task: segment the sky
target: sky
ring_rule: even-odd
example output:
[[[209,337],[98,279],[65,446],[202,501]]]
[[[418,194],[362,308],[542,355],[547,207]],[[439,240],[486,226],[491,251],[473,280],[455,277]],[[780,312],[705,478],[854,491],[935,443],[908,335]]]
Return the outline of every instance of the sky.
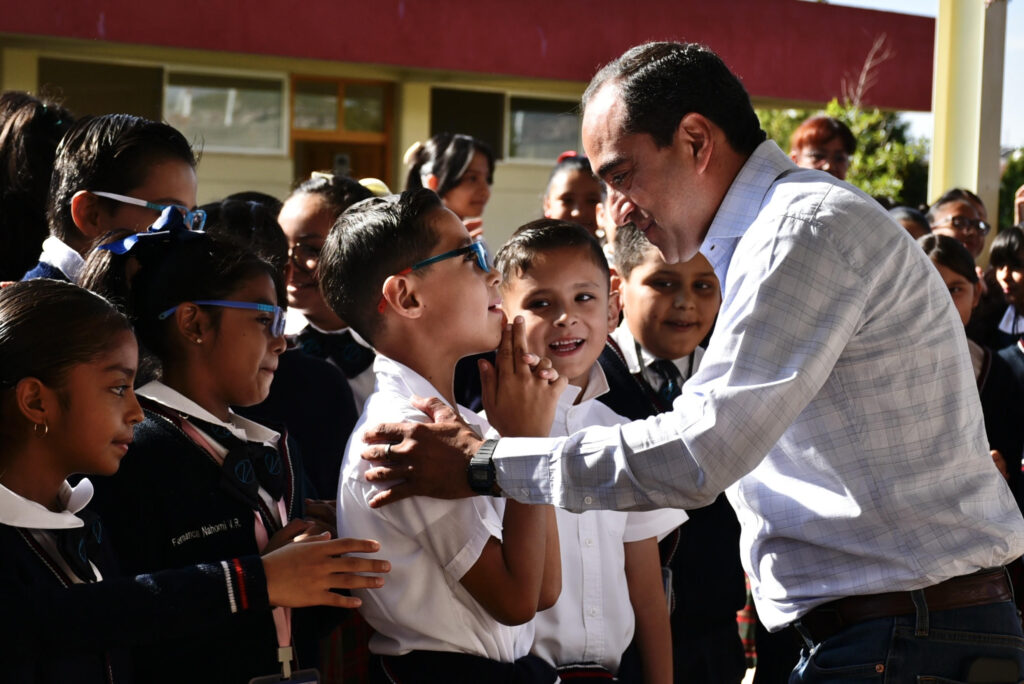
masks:
[[[1004,147],[1024,147],[1024,59],[1024,0],[995,0],[1007,2],[1006,48],[1004,70],[1001,136],[1001,142]],[[829,0],[830,4],[891,11],[935,17],[938,10],[939,0]],[[911,135],[930,139],[932,135],[932,117],[930,113],[904,113],[910,123]]]

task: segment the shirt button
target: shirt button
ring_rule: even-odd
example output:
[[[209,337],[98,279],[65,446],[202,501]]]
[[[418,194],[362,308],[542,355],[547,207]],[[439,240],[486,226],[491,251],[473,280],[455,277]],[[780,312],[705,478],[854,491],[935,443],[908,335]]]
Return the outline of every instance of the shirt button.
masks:
[[[583,500],[585,504],[589,505],[592,504],[593,500],[591,496],[585,496]]]
[[[590,610],[590,614],[592,617],[597,616],[598,612],[599,611],[595,608],[591,608]]]
[[[585,545],[588,547],[592,547],[593,545],[593,540],[590,538],[588,538],[584,540]]]

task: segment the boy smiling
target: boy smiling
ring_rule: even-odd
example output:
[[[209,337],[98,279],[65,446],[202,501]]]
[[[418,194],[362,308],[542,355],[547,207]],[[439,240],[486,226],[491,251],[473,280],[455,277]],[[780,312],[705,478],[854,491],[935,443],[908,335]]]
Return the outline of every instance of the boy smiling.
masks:
[[[559,668],[562,678],[576,682],[605,681],[619,670],[620,659],[635,632],[646,682],[672,682],[672,659],[667,606],[656,540],[686,520],[685,512],[673,509],[643,513],[592,511],[578,514],[556,509],[563,576],[575,580],[566,583],[556,606],[537,614],[533,652]],[[502,274],[502,303],[508,316],[523,316],[529,349],[543,350],[561,376],[569,378],[569,385],[560,396],[550,436],[567,435],[589,425],[615,425],[626,421],[595,399],[609,390],[607,380],[597,361],[618,318],[618,305],[610,294],[608,266],[599,243],[581,225],[543,218],[521,227],[497,253],[496,266]]]

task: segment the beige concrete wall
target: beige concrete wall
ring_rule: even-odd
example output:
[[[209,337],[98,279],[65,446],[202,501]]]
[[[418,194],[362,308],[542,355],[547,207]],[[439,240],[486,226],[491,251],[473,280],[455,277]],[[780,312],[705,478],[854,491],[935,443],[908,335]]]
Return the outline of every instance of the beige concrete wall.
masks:
[[[410,145],[429,136],[430,89],[434,86],[489,90],[518,95],[577,99],[583,91],[584,83],[536,80],[450,72],[440,72],[374,65],[352,64],[251,55],[48,38],[0,35],[0,88],[36,91],[38,80],[37,60],[41,56],[233,71],[383,80],[395,83],[392,176],[386,180],[394,192],[402,189],[406,172],[401,158]],[[241,190],[257,190],[282,198],[288,194],[292,180],[292,162],[288,154],[232,154],[204,151],[199,166],[199,202],[209,202]],[[519,225],[540,216],[541,197],[551,165],[506,160],[497,165],[492,197],[484,215],[487,242],[496,249]]]
[[[214,153],[203,153],[198,168],[199,192],[199,204],[218,200],[233,193],[244,191],[259,191],[283,199],[290,193],[292,178],[292,163],[290,158],[283,156],[245,155]]]
[[[20,49],[4,49],[2,57],[2,70],[0,74],[2,90],[10,90],[35,91],[38,80],[37,55],[35,51]]]
[[[525,223],[542,216],[541,206],[543,193],[550,171],[550,166],[543,164],[532,164],[516,162],[499,162],[496,167],[491,199],[484,213],[484,232],[487,243],[495,251],[517,228]]]

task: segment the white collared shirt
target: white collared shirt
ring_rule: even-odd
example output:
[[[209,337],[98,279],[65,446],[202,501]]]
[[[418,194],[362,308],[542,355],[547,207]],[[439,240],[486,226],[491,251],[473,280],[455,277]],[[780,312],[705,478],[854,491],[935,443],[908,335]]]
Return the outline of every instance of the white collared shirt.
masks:
[[[57,543],[52,531],[79,528],[85,523],[76,514],[88,504],[93,495],[93,486],[88,479],[83,478],[74,488],[66,481],[61,484],[57,499],[64,508],[60,511],[52,511],[42,504],[24,497],[0,485],[0,524],[25,529],[45,549],[50,560],[56,563],[64,574],[76,584],[84,583],[65,562],[57,547]],[[97,567],[90,562],[98,582],[103,579]]]
[[[726,193],[701,247],[722,283],[723,302],[714,334],[697,373],[685,385],[671,412],[615,428],[591,428],[564,439],[502,439],[494,453],[499,485],[521,501],[555,503],[573,510],[707,505],[725,488],[742,526],[741,553],[761,619],[769,629],[778,629],[818,605],[843,596],[915,589],[1016,559],[1024,553],[1024,523],[1008,488],[991,461],[963,327],[939,275],[918,246],[870,197],[823,172],[799,169],[769,140],[752,153]]]
[[[1020,315],[1012,303],[1007,308],[998,326],[999,331],[1012,335],[1019,335],[1024,334],[1024,316]]]
[[[372,538],[381,543],[381,556],[391,561],[391,570],[383,587],[352,592],[364,602],[359,611],[376,631],[370,641],[371,652],[387,655],[401,655],[415,649],[467,653],[507,663],[527,654],[533,639],[533,623],[512,627],[497,622],[462,585],[460,579],[475,564],[491,536],[501,540],[504,500],[480,496],[452,501],[421,497],[412,497],[376,510],[368,507],[369,499],[386,486],[367,482],[364,476],[369,464],[359,457],[364,447],[361,437],[368,425],[404,420],[424,422],[427,417],[410,405],[412,395],[428,397],[441,395],[426,379],[400,363],[378,354],[374,364],[378,384],[348,442],[337,495],[339,537]],[[462,406],[456,408],[466,421],[477,426],[482,434],[491,429],[484,419]]]
[[[577,513],[556,509],[562,567],[562,591],[555,605],[537,614],[534,620],[536,631],[532,652],[555,666],[590,662],[599,664],[612,672],[617,672],[621,656],[632,640],[635,622],[625,574],[625,543],[656,537],[660,539],[687,520],[686,512],[679,509],[665,509],[645,512],[591,511]],[[568,385],[559,398],[550,437],[565,436],[592,425],[615,425],[628,422],[597,399],[609,390],[606,377],[600,365],[596,363],[591,367],[587,386],[580,398],[580,387]]]
[[[54,236],[49,236],[42,242],[42,251],[38,261],[45,263],[58,269],[68,277],[70,281],[77,282],[79,276],[85,265],[85,260],[79,253]]]
[[[136,394],[152,400],[168,408],[227,429],[232,435],[244,441],[258,442],[277,448],[281,435],[277,432],[235,413],[229,409],[230,422],[224,422],[189,398],[158,380],[154,380],[136,390]],[[288,521],[282,519],[282,507],[267,491],[260,487],[257,492],[269,511],[280,526]],[[194,424],[192,427],[206,440],[214,451],[217,458],[222,462],[229,450],[200,428]]]
[[[649,366],[660,359],[641,346],[641,358],[636,357],[637,344],[625,320],[610,334],[619,347],[628,369],[631,374],[642,373],[644,379],[654,391],[659,391],[663,378]],[[671,360],[678,370],[684,382],[689,379],[691,373],[690,362],[690,355]],[[693,358],[693,365],[692,370],[696,372],[704,353],[704,349],[698,346],[692,354]]]

